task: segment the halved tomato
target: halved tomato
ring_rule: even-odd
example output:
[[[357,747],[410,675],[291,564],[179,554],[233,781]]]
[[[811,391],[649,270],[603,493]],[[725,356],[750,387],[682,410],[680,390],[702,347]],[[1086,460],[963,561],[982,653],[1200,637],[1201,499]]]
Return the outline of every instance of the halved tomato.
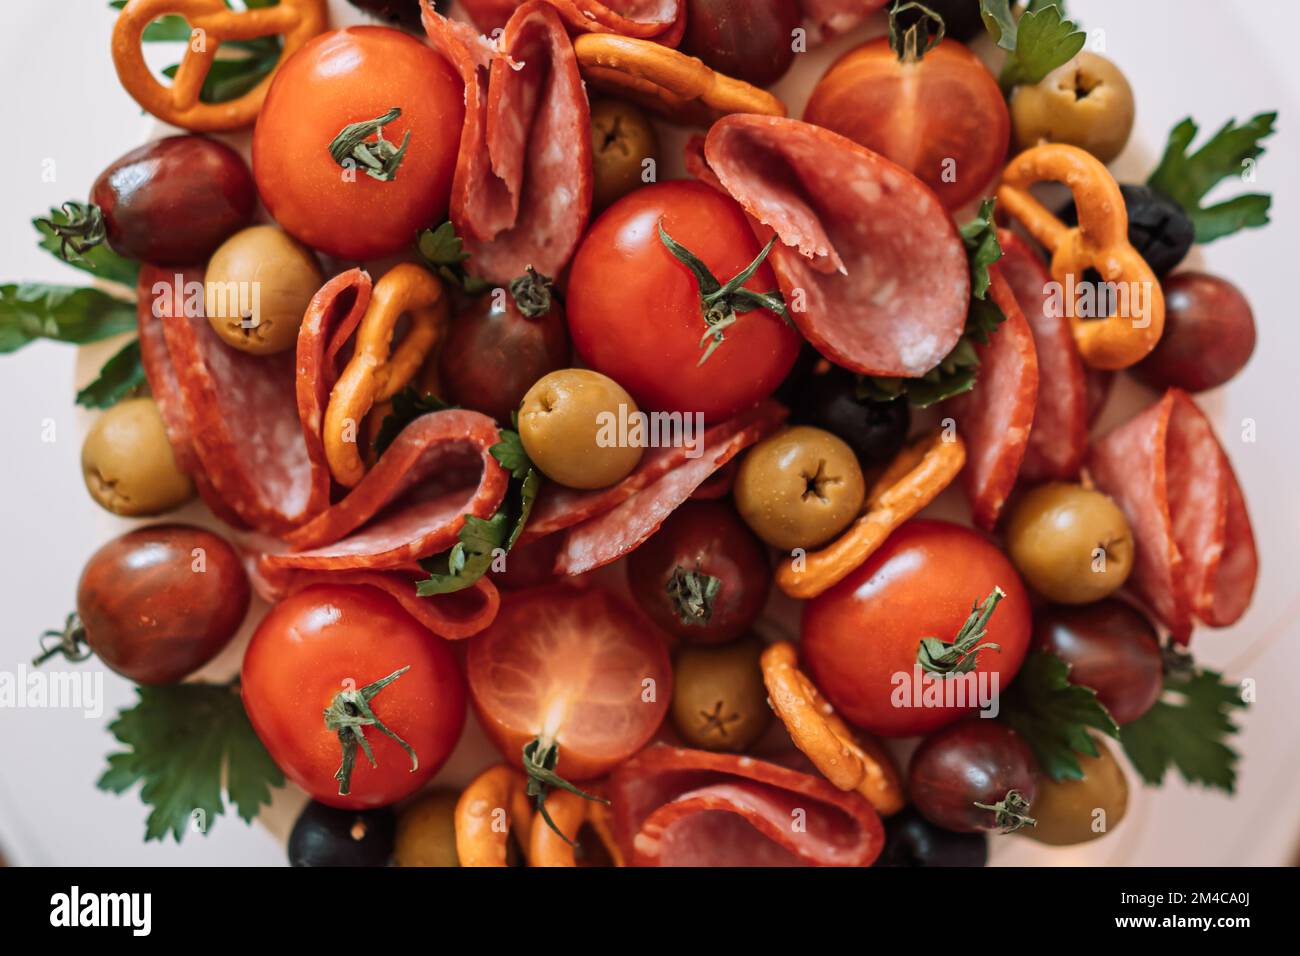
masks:
[[[485,730],[507,759],[522,767],[524,747],[535,745],[535,753],[544,754],[554,746],[559,758],[549,770],[569,780],[586,780],[601,776],[642,748],[661,725],[672,695],[671,663],[664,643],[633,606],[601,588],[561,585],[503,594],[501,610],[491,627],[468,641],[467,670],[471,698]]]

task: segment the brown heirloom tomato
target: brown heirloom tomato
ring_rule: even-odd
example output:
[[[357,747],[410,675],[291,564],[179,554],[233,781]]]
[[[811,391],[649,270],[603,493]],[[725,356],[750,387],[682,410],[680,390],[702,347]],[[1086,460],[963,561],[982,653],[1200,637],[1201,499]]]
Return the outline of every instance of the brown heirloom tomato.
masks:
[[[800,25],[802,14],[797,0],[687,0],[686,33],[681,48],[717,71],[759,86],[768,86],[786,73],[794,58],[792,32]]]

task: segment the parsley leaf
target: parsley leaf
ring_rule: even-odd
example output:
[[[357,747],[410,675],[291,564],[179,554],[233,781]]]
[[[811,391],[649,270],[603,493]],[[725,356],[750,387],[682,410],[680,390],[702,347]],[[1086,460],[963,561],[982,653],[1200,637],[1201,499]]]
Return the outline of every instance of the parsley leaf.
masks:
[[[1132,764],[1147,784],[1159,786],[1171,764],[1187,782],[1234,792],[1238,754],[1223,741],[1240,729],[1231,720],[1232,709],[1247,707],[1237,686],[1224,682],[1220,673],[1193,668],[1191,673],[1175,671],[1166,674],[1163,696],[1142,717],[1123,726],[1121,742]]]
[[[1009,90],[1018,85],[1032,85],[1041,81],[1047,74],[1071,60],[1085,45],[1086,35],[1076,23],[1066,18],[1061,4],[1032,3],[1017,21],[1012,13],[1010,0],[981,0],[981,15],[987,29],[998,45],[1009,52],[1000,77],[1003,90]]]
[[[118,299],[97,289],[30,283],[0,285],[0,354],[12,352],[39,338],[79,344],[95,342],[135,328],[137,321],[135,305]]]
[[[406,426],[416,419],[428,413],[455,408],[431,393],[420,394],[413,386],[408,386],[393,396],[391,402],[392,410],[382,421],[374,439],[373,445],[376,455],[382,454],[391,444]]]
[[[139,275],[139,264],[119,255],[110,248],[106,241],[100,241],[78,253],[71,242],[58,235],[58,228],[68,226],[74,221],[71,212],[82,204],[68,204],[59,209],[51,209],[49,216],[32,220],[32,224],[39,234],[38,245],[69,265],[102,279],[119,283],[134,289]]]
[[[1271,197],[1265,194],[1246,194],[1206,208],[1200,203],[1214,187],[1227,178],[1241,175],[1264,151],[1261,141],[1273,134],[1277,112],[1260,113],[1239,127],[1230,119],[1195,153],[1188,155],[1188,151],[1198,132],[1198,126],[1189,116],[1171,130],[1165,151],[1157,167],[1148,180],[1148,185],[1179,204],[1194,223],[1197,243],[1207,243],[1245,228],[1255,228],[1267,224]]]
[[[436,228],[423,230],[417,236],[417,249],[422,258],[446,281],[460,288],[466,293],[472,295],[478,294],[492,287],[491,283],[470,275],[464,266],[471,256],[463,250],[463,242],[450,221],[446,221]]]
[[[120,712],[108,728],[128,750],[108,755],[108,767],[96,784],[100,789],[120,794],[142,782],[141,799],[152,808],[146,824],[145,840],[163,840],[170,833],[179,843],[199,810],[204,833],[226,809],[221,792],[224,769],[226,796],[246,823],[256,817],[262,805],[270,802],[272,789],[283,785],[284,777],[256,735],[246,715],[236,685],[187,684],[137,687],[137,705]]]
[[[1069,666],[1059,657],[1047,651],[1035,651],[1027,657],[1013,684],[1002,696],[1000,718],[1022,736],[1034,751],[1042,770],[1054,780],[1082,779],[1083,771],[1075,754],[1099,755],[1088,729],[1092,728],[1118,739],[1120,735],[1119,727],[1098,699],[1094,690],[1068,682]]]
[[[146,381],[141,355],[139,340],[135,338],[117,352],[103,365],[97,378],[77,393],[76,403],[86,408],[107,408],[142,389]]]

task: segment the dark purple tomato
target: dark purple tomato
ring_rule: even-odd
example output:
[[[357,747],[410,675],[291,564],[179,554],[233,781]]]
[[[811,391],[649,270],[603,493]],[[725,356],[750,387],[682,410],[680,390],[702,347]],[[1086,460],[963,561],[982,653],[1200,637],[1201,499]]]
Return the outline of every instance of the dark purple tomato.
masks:
[[[529,388],[547,373],[569,367],[570,348],[563,309],[545,282],[529,279],[526,287],[518,286],[520,293],[493,291],[477,298],[456,316],[440,359],[440,377],[449,402],[486,414],[507,425]]]
[[[109,246],[121,256],[158,265],[171,266],[203,263],[224,240],[250,223],[257,199],[256,188],[246,163],[233,149],[215,140],[199,136],[187,135],[166,138],[138,147],[120,158],[102,172],[91,189],[90,202],[102,212]]]
[[[399,25],[413,31],[422,32],[421,13],[421,0],[349,0],[350,4],[382,20]],[[436,0],[434,6],[437,12],[446,15],[450,6],[450,0]]]
[[[926,738],[911,758],[908,790],[917,809],[934,825],[957,832],[1012,830],[1032,816],[1032,802],[1036,794],[1038,773],[1036,760],[1027,743],[1012,729],[991,719],[971,718],[943,729]]]
[[[984,867],[988,857],[987,836],[983,833],[957,833],[940,828],[929,822],[912,807],[908,807],[885,820],[886,842],[884,850],[874,865],[878,867]]]
[[[760,86],[767,86],[783,76],[794,59],[792,31],[801,25],[802,14],[797,0],[688,0],[685,33],[681,46],[682,50],[703,60],[707,65],[724,74]]]
[[[212,660],[236,633],[247,611],[250,599],[249,581],[239,556],[223,538],[198,527],[162,524],[137,529],[108,542],[91,557],[82,573],[77,592],[77,610],[88,646],[112,670],[139,684],[167,684],[179,681]]]
[[[554,566],[565,536],[561,534],[551,534],[528,543],[516,545],[505,558],[505,570],[492,573],[492,580],[500,588],[510,591],[524,590],[550,583],[555,577]]]
[[[717,644],[736,639],[746,632],[761,611],[770,590],[771,572],[766,548],[727,503],[712,501],[689,501],[677,509],[653,536],[629,556],[627,566],[631,594],[657,625],[690,644]]]
[[[1088,605],[1074,606],[1051,605],[1040,609],[1034,613],[1034,644],[1053,653],[1070,665],[1070,682],[1096,690],[1099,699],[1119,725],[1126,724],[1144,715],[1160,696],[1163,683],[1162,659],[1156,632],[1147,619],[1128,604],[1115,599],[1108,599]]]
[[[858,397],[856,376],[847,370],[832,366],[827,372],[811,374],[794,397],[794,416],[796,421],[817,426],[831,432],[845,441],[862,461],[869,464],[886,462],[893,458],[905,442],[910,426],[910,408],[905,398],[883,403]]]
[[[1164,331],[1154,350],[1132,369],[1140,380],[1156,388],[1176,387],[1192,392],[1199,392],[1222,385],[1238,374],[1251,357],[1256,343],[1256,330],[1251,306],[1238,288],[1225,279],[1199,272],[1182,272],[1168,277],[1162,283],[1166,306],[1166,322]]]

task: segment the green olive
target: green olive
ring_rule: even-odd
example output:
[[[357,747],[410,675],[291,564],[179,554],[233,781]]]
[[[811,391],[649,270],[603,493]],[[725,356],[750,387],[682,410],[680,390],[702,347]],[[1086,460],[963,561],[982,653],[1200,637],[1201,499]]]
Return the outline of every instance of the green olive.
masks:
[[[848,444],[828,431],[808,426],[796,426],[785,429],[755,445],[743,459],[734,484],[734,499],[740,515],[757,535],[772,546],[785,550],[816,547],[835,537],[859,516],[865,496],[865,483],[858,461]]]
[[[394,848],[394,863],[400,867],[456,867],[460,865],[457,854],[454,816],[459,794],[452,790],[435,789],[420,796],[403,808],[398,815]]]
[[[591,125],[593,180],[593,206],[599,210],[644,184],[645,159],[657,163],[658,143],[653,125],[639,108],[620,100],[601,98],[591,105]]]
[[[1033,488],[1017,504],[1007,524],[1006,537],[1009,555],[1029,586],[1055,603],[1082,604],[1102,600],[1124,585],[1134,561],[1134,539],[1125,516],[1110,498],[1098,491],[1067,483],[1050,483]]]
[[[224,242],[209,259],[205,279],[205,313],[212,327],[226,343],[242,351],[258,355],[268,355],[293,348],[308,304],[323,283],[323,275],[313,253],[276,226],[262,225],[242,230]]]
[[[1086,150],[1106,164],[1117,157],[1128,141],[1134,122],[1135,109],[1132,90],[1122,72],[1108,59],[1091,52],[1083,52],[1050,73],[1036,85],[1017,87],[1012,93],[1010,107],[1017,143],[1022,150],[1044,142],[1070,144]]]
[[[83,476],[91,497],[108,511],[125,516],[157,515],[180,506],[194,495],[191,479],[178,468],[158,407],[150,397],[123,400],[105,412],[95,422],[85,437],[81,456]]]
[[[760,657],[763,647],[757,639],[747,638],[730,644],[685,647],[677,654],[674,665],[674,683],[670,714],[675,729],[688,745],[702,749],[741,752],[753,745],[767,729],[772,716],[762,675]]]
[[[632,397],[614,380],[600,373],[583,369],[566,369],[550,373],[537,381],[524,396],[518,418],[519,433],[526,451],[533,462],[547,477],[563,485],[580,489],[591,489],[609,486],[625,478],[639,464],[644,448],[629,441],[638,409]],[[627,423],[626,430],[619,423]]]
[[[1093,741],[1098,750],[1098,757],[1077,755],[1084,775],[1081,780],[1054,781],[1045,775],[1040,778],[1030,812],[1038,824],[1018,831],[1040,843],[1056,846],[1074,845],[1098,839],[1116,827],[1124,818],[1128,802],[1128,785],[1123,771],[1105,744],[1094,736]]]

